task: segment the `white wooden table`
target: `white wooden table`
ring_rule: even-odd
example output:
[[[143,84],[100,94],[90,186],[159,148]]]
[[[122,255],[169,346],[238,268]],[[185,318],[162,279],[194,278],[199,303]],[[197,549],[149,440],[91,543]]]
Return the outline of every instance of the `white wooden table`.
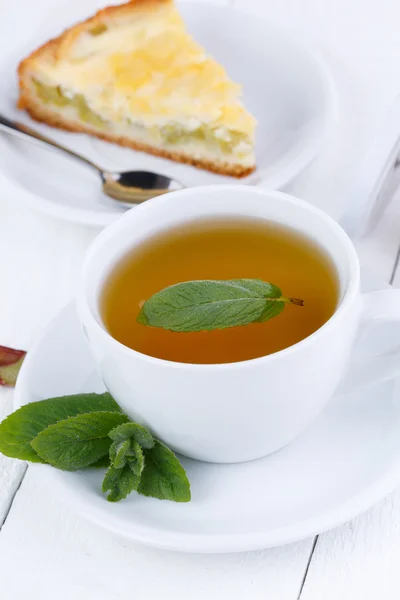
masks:
[[[206,599],[340,600],[398,600],[400,593],[400,493],[396,492],[369,512],[330,532],[289,546],[254,553],[216,556],[186,555],[151,549],[116,537],[85,522],[53,498],[50,491],[42,487],[38,473],[25,468],[23,464],[0,456],[0,599],[5,600],[138,600],[162,597],[166,599]],[[290,187],[290,191],[323,208],[337,218],[342,212],[358,163],[380,120],[400,90],[400,46],[399,39],[400,5],[394,0],[281,0],[234,0],[230,3],[242,9],[263,13],[271,20],[311,39],[325,56],[337,81],[341,103],[339,119],[323,153]],[[28,349],[43,327],[73,295],[78,272],[87,247],[96,234],[93,230],[56,221],[20,205],[17,200],[19,192],[0,175],[0,343]],[[397,265],[400,237],[400,194],[392,202],[379,226],[371,236],[358,244],[361,261],[384,280],[400,285],[400,270]],[[21,11],[20,0],[14,0],[12,5],[0,0],[0,15],[7,10],[19,25],[28,28],[35,24]],[[1,389],[0,394],[0,420],[12,409],[12,391]],[[12,33],[2,31],[0,17],[0,51],[7,52],[12,44]],[[42,0],[31,3],[40,17]]]

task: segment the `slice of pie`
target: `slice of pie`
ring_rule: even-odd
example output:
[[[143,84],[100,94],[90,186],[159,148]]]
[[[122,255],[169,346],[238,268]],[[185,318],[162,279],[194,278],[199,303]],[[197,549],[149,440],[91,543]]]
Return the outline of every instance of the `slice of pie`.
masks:
[[[106,8],[91,18],[67,30],[59,37],[48,42],[22,61],[19,67],[19,107],[28,111],[33,118],[59,128],[88,133],[109,141],[219,173],[239,177],[246,176],[255,169],[254,148],[255,119],[243,106],[240,100],[240,86],[231,81],[223,67],[207,54],[203,48],[191,38],[172,0],[133,0],[125,4]]]

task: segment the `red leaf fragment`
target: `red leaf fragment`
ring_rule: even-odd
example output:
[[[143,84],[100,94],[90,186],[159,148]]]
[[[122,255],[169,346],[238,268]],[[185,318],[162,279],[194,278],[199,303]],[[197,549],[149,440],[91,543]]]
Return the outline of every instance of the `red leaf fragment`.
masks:
[[[7,386],[14,386],[16,382],[18,374],[26,354],[25,351],[14,349],[4,346],[0,346],[0,385]]]

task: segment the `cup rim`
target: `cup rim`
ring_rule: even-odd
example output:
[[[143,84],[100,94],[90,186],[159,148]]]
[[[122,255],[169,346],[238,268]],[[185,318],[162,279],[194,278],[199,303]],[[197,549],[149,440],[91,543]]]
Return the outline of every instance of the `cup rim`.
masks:
[[[322,210],[295,196],[283,192],[271,190],[264,190],[246,185],[230,184],[216,184],[183,189],[153,198],[131,209],[115,222],[103,229],[90,246],[83,263],[76,301],[80,319],[83,324],[88,322],[96,329],[103,339],[117,350],[140,360],[162,367],[176,368],[199,371],[213,370],[240,369],[274,361],[303,349],[334,326],[336,321],[351,305],[358,294],[360,278],[360,269],[358,257],[352,241],[344,230],[335,220]],[[263,356],[242,361],[222,363],[186,363],[168,360],[147,355],[124,345],[112,336],[94,315],[87,298],[87,281],[91,264],[99,250],[117,236],[119,232],[130,226],[129,222],[138,214],[157,204],[161,206],[170,200],[172,196],[193,194],[219,191],[222,189],[226,191],[232,190],[236,192],[241,189],[247,194],[254,194],[293,204],[316,215],[333,229],[336,236],[345,248],[349,266],[349,275],[347,288],[344,292],[342,300],[333,314],[325,323],[314,332],[305,338],[294,344],[276,352]]]

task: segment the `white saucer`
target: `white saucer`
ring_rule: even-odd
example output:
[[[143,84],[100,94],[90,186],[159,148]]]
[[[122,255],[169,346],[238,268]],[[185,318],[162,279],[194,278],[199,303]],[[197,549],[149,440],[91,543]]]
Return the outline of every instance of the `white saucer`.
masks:
[[[192,485],[192,501],[185,505],[143,497],[133,493],[127,500],[111,505],[100,492],[102,472],[95,470],[67,473],[42,465],[32,465],[48,483],[49,487],[83,516],[109,530],[156,547],[183,551],[206,552],[229,552],[259,549],[295,541],[336,526],[365,510],[386,495],[400,483],[400,381],[387,382],[360,392],[334,398],[326,410],[305,433],[283,450],[261,460],[234,465],[218,465],[182,459]],[[69,304],[50,325],[39,343],[29,352],[19,377],[15,397],[16,406],[53,396],[89,391],[102,392],[104,388],[91,357],[73,306]],[[380,338],[386,344],[399,338],[399,329],[392,326]],[[377,340],[370,338],[370,348],[376,348]],[[369,352],[364,339],[363,353]]]
[[[300,172],[316,155],[323,141],[327,124],[331,122],[336,103],[336,95],[330,74],[316,53],[256,15],[245,14],[227,6],[184,3],[179,7],[191,33],[218,60],[222,62],[231,76],[243,84],[245,103],[258,119],[257,144],[257,172],[240,182],[263,185],[271,189],[279,189]],[[80,152],[105,168],[118,169],[141,169],[158,171],[178,179],[186,186],[237,182],[238,180],[202,171],[195,168],[120,147],[82,135],[64,132],[35,123],[26,115],[15,108],[17,90],[15,73],[18,62],[34,48],[76,21],[89,15],[105,3],[98,0],[58,3],[57,10],[53,10],[53,0],[41,1],[41,11],[35,11],[30,0],[20,0],[21,12],[35,37],[26,45],[27,34],[24,28],[19,32],[12,28],[12,47],[16,49],[13,56],[0,57],[0,111],[9,117],[34,126],[50,137]],[[69,160],[36,145],[0,133],[1,170],[25,192],[16,197],[45,212],[64,219],[99,227],[107,225],[121,214],[121,208],[108,200],[100,191],[99,182],[91,172]],[[43,24],[38,16],[44,14],[46,1],[50,7]],[[2,22],[2,27],[6,33],[7,22]]]

